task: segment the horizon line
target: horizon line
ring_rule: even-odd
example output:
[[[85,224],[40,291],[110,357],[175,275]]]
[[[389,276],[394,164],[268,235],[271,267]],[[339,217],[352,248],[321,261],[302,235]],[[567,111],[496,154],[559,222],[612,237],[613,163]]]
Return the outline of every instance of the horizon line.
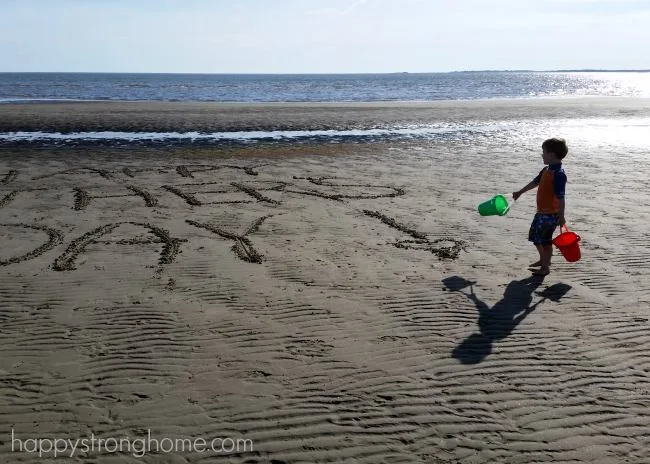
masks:
[[[445,74],[462,73],[499,72],[611,72],[650,72],[650,69],[639,69],[623,68],[619,69],[605,68],[568,68],[566,69],[488,69],[441,71],[405,71],[363,72],[251,72],[166,72],[154,71],[150,72],[136,71],[29,71],[0,71],[0,74],[165,74],[188,75],[374,75],[413,74]]]

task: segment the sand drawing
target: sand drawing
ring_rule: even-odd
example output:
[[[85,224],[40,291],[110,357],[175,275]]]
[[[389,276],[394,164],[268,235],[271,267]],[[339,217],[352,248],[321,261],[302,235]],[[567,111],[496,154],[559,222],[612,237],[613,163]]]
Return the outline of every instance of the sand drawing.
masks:
[[[18,171],[16,170],[9,170],[0,180],[0,185],[5,185],[15,180],[18,175]]]
[[[230,169],[243,170],[247,175],[254,176],[258,176],[258,172],[254,169],[264,165],[248,166],[226,165],[180,165],[176,167],[176,172],[180,175],[184,177],[194,178],[194,173],[198,173],[224,169]]]
[[[426,235],[424,234],[397,222],[396,220],[376,211],[367,210],[363,210],[364,214],[368,216],[376,218],[380,220],[387,225],[391,227],[407,234],[411,236],[416,239],[421,240],[426,239]]]
[[[83,210],[89,205],[91,198],[87,191],[80,188],[74,187],[74,210]]]
[[[162,188],[180,197],[186,201],[189,205],[194,206],[201,206],[203,203],[198,200],[193,194],[183,191],[176,187],[167,185],[163,185]]]
[[[340,202],[346,200],[388,198],[404,195],[405,191],[398,187],[351,182],[334,177],[303,177],[293,176],[293,180],[304,181],[321,189],[315,190],[296,188],[296,184],[277,180],[214,182],[204,182],[164,185],[160,188],[181,198],[188,204],[193,206],[259,203],[274,207],[281,205],[280,201],[269,196],[265,192],[288,192],[301,195],[318,197]],[[71,241],[63,253],[55,259],[52,268],[57,271],[70,271],[76,269],[75,264],[78,256],[86,251],[89,244],[115,245],[162,244],[158,265],[162,266],[173,262],[179,252],[180,244],[188,240],[172,237],[164,228],[145,222],[121,221],[101,225]],[[107,170],[91,167],[78,167],[32,177],[36,180],[58,175],[76,175],[89,172],[114,181],[118,187],[130,192],[121,194],[107,193],[106,187],[74,187],[74,210],[85,211],[95,199],[126,197],[140,197],[148,208],[158,206],[158,198],[149,191],[131,183],[124,183]],[[398,222],[394,219],[378,211],[362,210],[365,215],[378,219],[383,223],[410,236],[410,238],[396,241],[393,245],[399,248],[427,251],[443,259],[456,259],[461,251],[465,250],[466,244],[460,240],[445,237],[432,239],[425,234]],[[233,242],[232,250],[239,259],[252,263],[263,263],[264,257],[254,246],[249,236],[256,232],[266,219],[273,215],[265,215],[254,221],[243,234],[229,231],[208,223],[186,220],[187,224],[207,230]],[[47,242],[29,253],[0,261],[1,265],[6,266],[36,257],[63,242],[63,234],[45,225],[8,224],[11,226],[25,227],[45,232],[50,236]],[[255,176],[259,174],[254,167],[226,165],[182,165],[175,168],[180,176],[194,178],[194,173],[213,171],[224,168],[243,170],[247,175]],[[124,224],[131,224],[145,229],[145,236],[110,241],[102,238]],[[161,171],[157,167],[149,167],[138,170],[124,168],[116,170],[133,179],[140,170]],[[20,190],[12,190],[0,198],[0,207],[7,205],[19,194]],[[17,170],[11,170],[3,177],[3,183],[11,182],[17,175]],[[44,188],[27,190],[48,190]]]
[[[257,176],[259,173],[255,170],[263,164],[252,166],[222,165],[196,164],[198,165],[179,165],[175,167],[144,168],[140,167],[124,167],[114,172],[120,172],[130,178],[135,178],[139,173],[156,171],[160,173],[168,173],[173,171],[182,177],[189,178],[195,178],[195,174],[202,173],[224,169],[228,169],[239,170],[250,176]]]
[[[74,262],[79,254],[85,250],[85,247],[96,239],[118,227],[120,224],[108,224],[97,228],[72,241],[62,255],[55,259],[53,269],[58,271],[75,270]]]
[[[17,224],[0,224],[0,227],[15,227],[29,229],[44,232],[48,235],[48,241],[31,251],[22,255],[6,259],[0,258],[0,266],[5,266],[29,260],[41,255],[50,250],[62,242],[63,238],[62,233],[53,228],[41,225],[32,225],[19,223]]]
[[[127,221],[117,223],[107,224],[96,228],[72,241],[62,255],[55,259],[53,269],[59,271],[68,271],[76,269],[75,262],[78,256],[85,251],[88,245],[94,243],[109,243],[107,242],[99,242],[99,238],[111,232],[120,226],[125,224],[129,224],[145,228],[148,232],[153,234],[159,240],[155,241],[148,239],[121,240],[111,243],[134,245],[141,244],[160,243],[164,243],[158,262],[159,266],[172,263],[180,250],[180,244],[188,240],[171,237],[168,231],[159,227],[146,223],[142,223]]]
[[[152,194],[145,190],[139,188],[139,187],[132,185],[128,185],[125,187],[134,192],[134,194],[143,198],[147,207],[154,207],[158,205],[158,201]]]
[[[281,203],[260,193],[262,191],[283,191],[286,185],[285,183],[273,181],[261,181],[252,185],[260,184],[258,187],[252,187],[250,183],[244,184],[236,182],[232,182],[227,184],[215,182],[192,183],[188,184],[162,185],[162,188],[178,196],[186,201],[186,203],[192,206],[197,206],[217,204],[235,204],[261,202],[276,205]],[[196,195],[209,196],[223,196],[218,200],[212,199],[211,201],[201,200]],[[243,198],[232,194],[243,193],[247,196]]]
[[[455,238],[440,238],[432,240],[427,238],[426,234],[420,232],[396,221],[396,220],[377,211],[363,210],[365,215],[379,219],[383,223],[390,227],[410,235],[414,239],[399,240],[393,244],[399,248],[410,249],[425,250],[430,252],[443,259],[457,259],[461,251],[465,250],[467,246],[465,242]]]
[[[32,177],[32,180],[38,180],[47,178],[59,175],[76,174],[80,171],[87,171],[95,173],[106,179],[110,179],[112,178],[111,174],[108,170],[96,168],[88,167],[80,167],[78,168],[73,168],[43,175]]]
[[[10,203],[16,196],[19,192],[17,191],[12,191],[0,198],[0,208],[1,208]]]
[[[127,167],[124,167],[122,170],[123,173],[127,176],[132,178],[135,177],[135,172],[131,169]]]
[[[140,197],[144,200],[147,207],[153,207],[157,205],[158,201],[151,193],[132,185],[126,185],[125,188],[133,192],[133,194],[108,195],[104,193],[96,196],[91,196],[88,190],[78,187],[74,187],[74,210],[85,210],[93,199],[117,198],[124,197]]]
[[[330,177],[321,177],[317,178],[309,177],[306,178],[309,182],[319,186],[342,187],[359,187],[390,190],[389,192],[380,194],[370,195],[369,194],[363,195],[342,195],[342,198],[359,199],[389,198],[404,195],[405,191],[401,188],[391,186],[370,184],[352,183],[337,183],[330,181],[333,179],[338,179],[338,177],[328,176]]]
[[[432,240],[428,239],[402,240],[395,242],[394,245],[399,248],[414,250],[423,250],[428,251],[443,259],[457,259],[461,251],[466,251],[467,244],[464,242],[454,238],[441,238]]]
[[[336,177],[306,177],[292,176],[296,180],[306,180],[310,183],[322,187],[329,187],[331,193],[318,190],[300,190],[286,189],[287,192],[319,197],[336,201],[341,201],[345,199],[369,199],[390,198],[404,195],[405,191],[403,189],[391,186],[357,183],[338,183],[332,182],[332,179],[340,179]],[[343,193],[337,192],[337,189],[344,189],[352,190],[353,188],[362,189],[371,189],[388,190],[384,193],[370,194],[366,192],[362,193]]]
[[[181,166],[177,166],[176,170],[178,174],[184,177],[195,177],[190,172],[186,166],[182,166],[181,164]]]
[[[232,183],[231,185],[241,191],[246,193],[259,201],[274,204],[279,204],[280,202],[270,198],[264,196],[257,190],[251,187],[238,183]]]
[[[117,180],[114,174],[120,173],[130,178],[135,178],[139,173],[155,171],[161,173],[175,172],[182,177],[189,178],[194,178],[196,173],[202,173],[225,169],[229,169],[241,171],[250,176],[258,176],[259,173],[257,169],[266,164],[259,164],[252,166],[242,166],[226,164],[220,165],[196,164],[198,165],[158,166],[160,167],[126,167],[110,170],[86,166],[72,168],[32,177],[32,180],[38,180],[52,177],[62,175],[76,174],[84,171],[97,174],[106,179]],[[7,172],[4,176],[0,177],[0,185],[7,184],[15,180],[18,175],[18,171],[13,169]]]
[[[265,220],[273,215],[268,215],[259,218],[253,222],[245,232],[244,234],[238,234],[222,230],[212,225],[199,223],[191,220],[186,220],[187,223],[197,227],[205,229],[217,234],[224,238],[225,238],[235,241],[235,244],[231,248],[233,251],[241,260],[253,263],[262,263],[263,257],[253,246],[252,242],[246,237],[256,232]]]

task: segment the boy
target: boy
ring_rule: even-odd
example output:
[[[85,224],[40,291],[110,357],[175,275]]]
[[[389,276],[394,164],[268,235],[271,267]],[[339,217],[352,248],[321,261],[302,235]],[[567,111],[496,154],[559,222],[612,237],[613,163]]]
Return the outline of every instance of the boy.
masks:
[[[533,242],[538,250],[540,258],[537,262],[532,264],[531,268],[539,266],[539,270],[532,270],[533,275],[542,276],[549,274],[551,259],[553,251],[552,244],[553,234],[557,226],[565,225],[565,189],[567,178],[562,166],[562,161],[569,151],[564,139],[552,138],[544,141],[542,145],[543,152],[542,157],[546,167],[542,169],[535,179],[519,191],[513,193],[514,200],[518,199],[522,194],[537,187],[537,211],[532,222],[529,232],[529,241]]]

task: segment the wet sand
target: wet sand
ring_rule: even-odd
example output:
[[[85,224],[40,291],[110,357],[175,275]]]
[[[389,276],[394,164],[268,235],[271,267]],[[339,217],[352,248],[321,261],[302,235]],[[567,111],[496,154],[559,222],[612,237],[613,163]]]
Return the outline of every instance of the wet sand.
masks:
[[[12,452],[11,429],[20,438],[144,437],[149,429],[155,437],[252,439],[254,449],[219,458],[216,452],[148,453],[139,460],[128,454],[98,453],[55,462],[146,463],[207,463],[217,459],[241,463],[388,462],[421,463],[648,462],[650,359],[648,348],[650,277],[647,225],[650,221],[650,184],[645,176],[643,152],[613,154],[570,143],[567,217],[570,227],[582,236],[580,262],[568,263],[556,252],[550,276],[533,279],[527,268],[537,255],[525,238],[534,209],[534,194],[525,194],[505,217],[480,217],[475,206],[494,194],[518,189],[540,170],[539,157],[522,148],[522,157],[488,140],[483,147],[438,143],[255,146],[233,149],[1,149],[0,161],[0,462],[45,462],[32,453]],[[85,123],[62,105],[25,105],[16,121],[50,127],[60,117],[76,128],[113,118],[134,129],[148,124],[119,112],[99,117],[101,105],[82,107],[98,113]],[[201,122],[212,130],[256,124],[295,124],[288,113],[256,115],[251,106],[229,122]],[[314,108],[312,116],[326,127],[355,120],[352,113],[329,120]],[[181,117],[146,107],[161,129]],[[648,112],[643,103],[629,103],[621,111]],[[3,128],[8,128],[7,106],[1,106]],[[40,114],[39,124],[31,120],[30,111]],[[301,119],[296,128],[313,124]]]
[[[293,130],[368,129],[399,125],[425,124],[433,122],[458,122],[480,120],[513,120],[565,118],[631,116],[650,117],[650,99],[612,98],[597,97],[583,98],[566,98],[422,102],[333,103],[271,103],[249,104],[207,103],[117,102],[5,104],[0,104],[0,132],[25,131],[75,132],[84,131],[169,132],[209,132],[255,130]]]

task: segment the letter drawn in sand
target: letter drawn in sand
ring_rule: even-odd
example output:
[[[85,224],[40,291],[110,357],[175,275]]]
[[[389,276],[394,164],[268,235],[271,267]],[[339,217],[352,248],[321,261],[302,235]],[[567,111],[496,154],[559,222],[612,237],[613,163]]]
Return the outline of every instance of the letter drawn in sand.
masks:
[[[55,229],[46,226],[22,224],[18,223],[19,224],[0,224],[0,227],[14,227],[37,230],[38,231],[45,232],[48,236],[48,240],[40,246],[29,252],[22,255],[5,259],[0,257],[0,266],[5,266],[29,260],[41,255],[50,250],[62,242],[63,238],[63,234]]]
[[[73,168],[52,173],[38,176],[32,178],[32,180],[38,180],[59,175],[64,175],[77,173],[80,171],[87,171],[98,174],[102,177],[106,179],[112,179],[111,173],[105,169],[101,169],[89,167],[80,167],[76,168]]]
[[[194,178],[194,173],[199,173],[224,169],[228,169],[243,170],[248,176],[256,176],[259,174],[255,169],[264,165],[248,166],[226,165],[205,165],[201,164],[199,165],[180,165],[176,167],[176,172],[183,177]]]
[[[377,211],[363,210],[364,214],[370,217],[374,217],[390,227],[410,235],[413,239],[399,240],[393,244],[398,248],[424,250],[428,251],[442,259],[457,259],[461,251],[466,251],[467,244],[463,241],[453,238],[446,237],[430,240],[425,234],[398,222],[394,219],[383,214]]]
[[[284,182],[272,181],[260,181],[243,183],[232,182],[227,184],[211,182],[167,185],[162,186],[162,188],[180,197],[188,204],[192,206],[197,206],[219,204],[239,204],[261,202],[274,205],[279,204],[279,201],[262,194],[263,191],[283,191],[286,185]]]
[[[0,185],[5,185],[10,183],[15,180],[18,175],[18,171],[16,170],[9,170],[6,174],[2,175],[0,175]]]
[[[219,229],[213,225],[200,223],[190,220],[186,220],[187,223],[199,228],[202,228],[217,234],[224,238],[231,240],[235,242],[231,249],[238,257],[244,261],[254,263],[260,263],[263,261],[263,257],[253,246],[252,242],[246,237],[256,232],[263,222],[273,215],[270,215],[259,218],[251,224],[244,234],[241,235]]]
[[[172,238],[167,230],[145,223],[128,222],[123,222],[104,225],[93,230],[72,241],[64,253],[55,260],[53,268],[58,271],[67,271],[76,269],[75,262],[78,256],[86,251],[86,247],[90,244],[106,244],[129,245],[158,243],[162,243],[163,247],[158,262],[159,268],[157,272],[161,270],[164,265],[172,263],[180,251],[180,243],[188,241],[185,239]],[[111,242],[106,241],[100,242],[99,239],[124,224],[129,224],[145,228],[150,233],[156,238],[120,240]]]
[[[297,180],[306,180],[311,184],[317,186],[318,189],[303,189],[299,190],[291,189],[286,189],[287,192],[304,195],[319,197],[336,201],[341,201],[347,199],[370,199],[387,198],[399,196],[406,194],[402,188],[390,186],[359,183],[337,183],[330,181],[335,177],[300,177],[294,176],[293,178]]]
[[[85,210],[89,205],[92,199],[118,198],[123,197],[140,197],[144,200],[146,207],[154,207],[158,204],[158,200],[149,192],[132,185],[127,185],[124,187],[134,193],[128,194],[110,194],[102,193],[94,196],[90,194],[88,189],[78,187],[74,187],[74,210]]]
[[[1,193],[0,194],[0,208],[1,208],[13,201],[16,196],[19,192],[17,191],[12,191],[7,194]]]
[[[279,202],[271,198],[267,197],[263,195],[256,189],[252,187],[242,184],[233,182],[231,185],[243,192],[254,198],[260,202],[264,202],[272,204],[279,204]],[[278,190],[272,188],[266,190]],[[283,184],[280,188],[284,188]]]
[[[19,190],[15,190],[0,192],[0,209],[8,205],[14,201],[19,194],[23,199],[26,195],[29,199],[31,194],[31,201],[39,194],[34,194],[34,192],[40,192],[50,190],[47,188],[23,188]],[[22,207],[29,206],[25,204],[27,202],[23,202]],[[50,203],[50,207],[52,206]]]

